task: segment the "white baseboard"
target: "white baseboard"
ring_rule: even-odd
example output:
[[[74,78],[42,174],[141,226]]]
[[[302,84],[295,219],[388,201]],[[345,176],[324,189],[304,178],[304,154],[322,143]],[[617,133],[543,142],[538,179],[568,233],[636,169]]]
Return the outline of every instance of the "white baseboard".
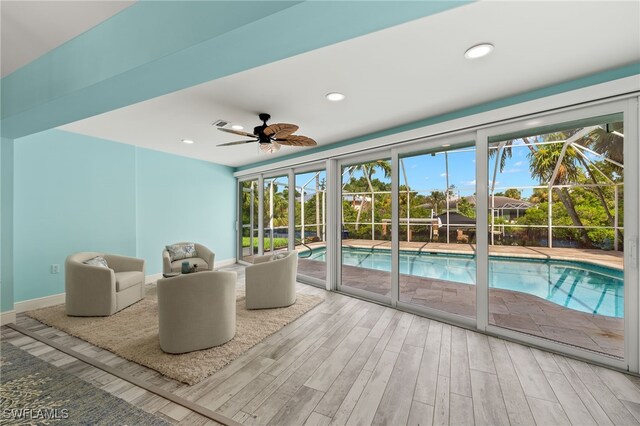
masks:
[[[233,258],[225,259],[220,261],[216,261],[215,264],[215,268],[217,269],[223,267],[230,266],[236,264],[237,262],[236,258],[235,257]]]
[[[14,310],[4,312],[0,313],[0,325],[3,325],[16,322],[16,314],[32,310],[61,304],[65,302],[65,293],[58,294],[14,303]],[[215,263],[217,268],[224,267],[236,264],[236,258],[229,258]],[[155,282],[162,277],[162,273],[159,273],[145,276],[145,284],[150,284]]]
[[[65,293],[62,293],[54,295],[14,303],[14,310],[5,312],[2,313],[2,324],[11,322],[15,322],[15,317],[17,313],[25,312],[31,310],[47,307],[64,303],[65,301]],[[232,265],[236,263],[236,258],[231,258],[216,262],[216,268]],[[155,282],[162,277],[162,273],[159,273],[145,276],[145,284],[150,284]]]
[[[26,312],[27,311],[46,307],[61,304],[65,302],[65,293],[61,293],[59,294],[53,295],[14,303],[14,309],[16,313]]]
[[[16,321],[16,314],[15,310],[11,310],[11,311],[2,312],[0,315],[0,325],[5,325],[11,323],[15,323]]]

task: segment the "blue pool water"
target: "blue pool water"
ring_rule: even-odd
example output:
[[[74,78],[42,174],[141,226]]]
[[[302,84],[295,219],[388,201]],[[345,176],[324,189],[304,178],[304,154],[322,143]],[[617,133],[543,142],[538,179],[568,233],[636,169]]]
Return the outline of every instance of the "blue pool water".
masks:
[[[614,317],[623,317],[624,296],[623,271],[582,262],[527,259],[491,256],[489,268],[489,287],[522,292],[537,296],[562,306],[579,311]],[[400,251],[400,273],[405,274],[466,284],[475,285],[476,264],[474,256],[458,254],[422,253]],[[376,249],[375,250],[346,248],[343,252],[343,264],[376,270],[391,271],[391,251]],[[326,249],[313,249],[311,260],[325,261]]]

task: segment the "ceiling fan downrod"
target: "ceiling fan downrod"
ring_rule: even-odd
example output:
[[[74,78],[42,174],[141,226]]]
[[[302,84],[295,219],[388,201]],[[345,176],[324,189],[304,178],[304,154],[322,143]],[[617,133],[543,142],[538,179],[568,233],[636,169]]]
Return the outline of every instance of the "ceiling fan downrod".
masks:
[[[259,143],[264,144],[269,144],[272,142],[270,137],[264,134],[264,129],[268,128],[267,121],[272,117],[266,113],[259,113],[259,119],[263,122],[263,126],[258,126],[254,128],[254,134],[258,136],[259,140]]]

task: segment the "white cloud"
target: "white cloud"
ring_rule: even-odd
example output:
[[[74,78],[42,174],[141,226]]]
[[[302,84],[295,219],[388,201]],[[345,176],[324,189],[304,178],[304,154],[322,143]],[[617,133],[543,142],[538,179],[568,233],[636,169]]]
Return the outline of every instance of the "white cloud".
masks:
[[[464,180],[463,185],[468,186],[474,186],[476,184],[476,180],[475,179],[470,181],[465,181]]]
[[[518,167],[523,165],[524,163],[524,161],[519,161],[515,163],[514,166]]]
[[[508,169],[503,171],[503,173],[517,173],[522,171],[522,169],[516,168],[511,168],[513,169]]]
[[[444,172],[440,174],[440,177],[446,177],[447,175],[448,174]]]

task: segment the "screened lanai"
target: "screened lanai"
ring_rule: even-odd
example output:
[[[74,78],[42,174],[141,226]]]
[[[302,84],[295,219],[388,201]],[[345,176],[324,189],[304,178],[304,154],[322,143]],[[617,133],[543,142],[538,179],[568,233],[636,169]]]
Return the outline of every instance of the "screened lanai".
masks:
[[[590,126],[573,130],[567,139],[548,140],[559,137],[557,133],[494,142],[490,144],[488,161],[491,174],[488,184],[491,244],[545,247],[580,247],[581,240],[574,234],[564,232],[554,239],[554,230],[601,230],[603,235],[589,244],[593,248],[619,250],[623,228],[621,214],[623,188],[622,173],[624,166],[619,159],[593,149],[592,134],[607,131],[600,126]],[[475,225],[469,220],[475,217],[475,182],[457,182],[454,169],[450,175],[450,159],[464,153],[474,153],[474,147],[427,154],[431,157],[441,157],[443,185],[437,188],[424,186],[414,174],[408,173],[405,163],[412,159],[400,159],[400,225],[403,230],[400,237],[402,242],[452,243],[473,242]],[[342,212],[345,236],[360,240],[390,240],[390,180],[379,175],[390,169],[390,161],[380,161],[372,164],[347,166],[342,172]],[[318,171],[296,186],[296,211],[300,212],[296,224],[296,238],[301,241],[315,242],[325,241],[324,224],[326,189],[317,181]],[[589,200],[563,200],[564,195],[578,189],[589,191],[597,197],[604,211],[596,212],[609,217],[609,223],[596,225],[595,220],[567,223],[566,205],[571,206]],[[522,167],[523,161],[510,161],[524,150],[531,152],[533,162],[550,161],[535,157],[550,154],[553,164],[546,165],[548,172],[539,172],[539,183],[526,185],[510,184],[508,177],[515,171],[511,164]],[[272,203],[269,202],[269,221],[266,235],[277,235],[279,227],[274,225]],[[320,215],[304,216],[309,204],[321,209]],[[622,144],[623,134],[619,131],[611,130],[605,134],[621,139],[617,143]],[[270,178],[269,185],[280,187],[285,183]],[[531,163],[525,165],[527,170],[539,165]],[[563,208],[553,208],[558,202]]]
[[[572,318],[596,314],[606,317],[622,318],[621,272],[623,268],[623,250],[624,163],[622,153],[624,137],[622,122],[613,117],[600,118],[601,124],[575,125],[571,123],[559,129],[541,129],[489,138],[487,153],[487,238],[489,255],[496,260],[490,266],[492,321],[501,326],[547,337],[544,326],[530,325],[529,311],[536,311],[542,320],[568,314]],[[264,253],[295,248],[299,253],[299,273],[321,283],[327,279],[327,198],[339,196],[341,264],[341,282],[344,288],[360,293],[388,297],[391,292],[389,274],[391,262],[393,201],[397,203],[400,276],[399,301],[473,318],[476,314],[475,272],[478,234],[476,169],[477,153],[473,142],[398,156],[398,183],[397,200],[392,199],[392,160],[383,158],[365,162],[345,164],[340,169],[340,194],[329,194],[324,170],[263,178],[263,232],[256,218],[243,225],[245,251],[250,255],[257,246],[257,235],[262,234]],[[596,319],[583,317],[576,326],[587,338],[579,344],[600,352],[612,352],[611,347],[592,334]],[[258,181],[244,183],[248,218],[259,202]],[[530,288],[528,293],[513,287],[510,278],[515,269]],[[591,268],[586,272],[571,265],[559,265],[556,261],[583,262]],[[602,280],[592,278],[599,268],[608,268]],[[525,266],[509,264],[513,259],[530,261]],[[293,221],[293,235],[289,235],[289,221]],[[289,199],[289,187],[295,191]]]
[[[492,141],[489,147],[489,190],[490,244],[496,246],[583,248],[619,251],[624,230],[621,212],[623,204],[624,183],[622,179],[624,165],[620,157],[623,135],[620,123],[613,123],[570,129],[566,134],[559,132]],[[468,250],[459,245],[475,243],[475,181],[462,182],[456,178],[456,167],[460,168],[466,154],[474,154],[475,147],[465,147],[448,151],[433,152],[420,156],[423,164],[439,162],[441,186],[435,187],[424,186],[428,173],[419,174],[408,172],[407,161],[414,170],[418,165],[415,158],[401,158],[398,163],[400,180],[400,243],[452,244],[451,250]],[[358,245],[375,246],[377,241],[390,241],[390,160],[349,166],[342,171],[342,193],[343,241],[355,240]],[[326,190],[324,170],[298,176],[295,183],[295,228],[294,244],[301,252],[306,250],[302,243],[313,243],[316,248],[326,241]],[[264,178],[264,228],[265,248],[283,249],[288,247],[288,176]],[[258,222],[256,205],[258,201],[257,180],[243,186],[249,219],[243,223],[243,247],[257,246]],[[510,182],[509,176],[522,169],[539,177],[538,182]],[[594,212],[583,212],[593,206],[594,199],[585,200],[584,192],[592,194],[599,205]],[[513,161],[522,156],[524,150],[530,159]],[[408,249],[416,244],[404,244]]]

